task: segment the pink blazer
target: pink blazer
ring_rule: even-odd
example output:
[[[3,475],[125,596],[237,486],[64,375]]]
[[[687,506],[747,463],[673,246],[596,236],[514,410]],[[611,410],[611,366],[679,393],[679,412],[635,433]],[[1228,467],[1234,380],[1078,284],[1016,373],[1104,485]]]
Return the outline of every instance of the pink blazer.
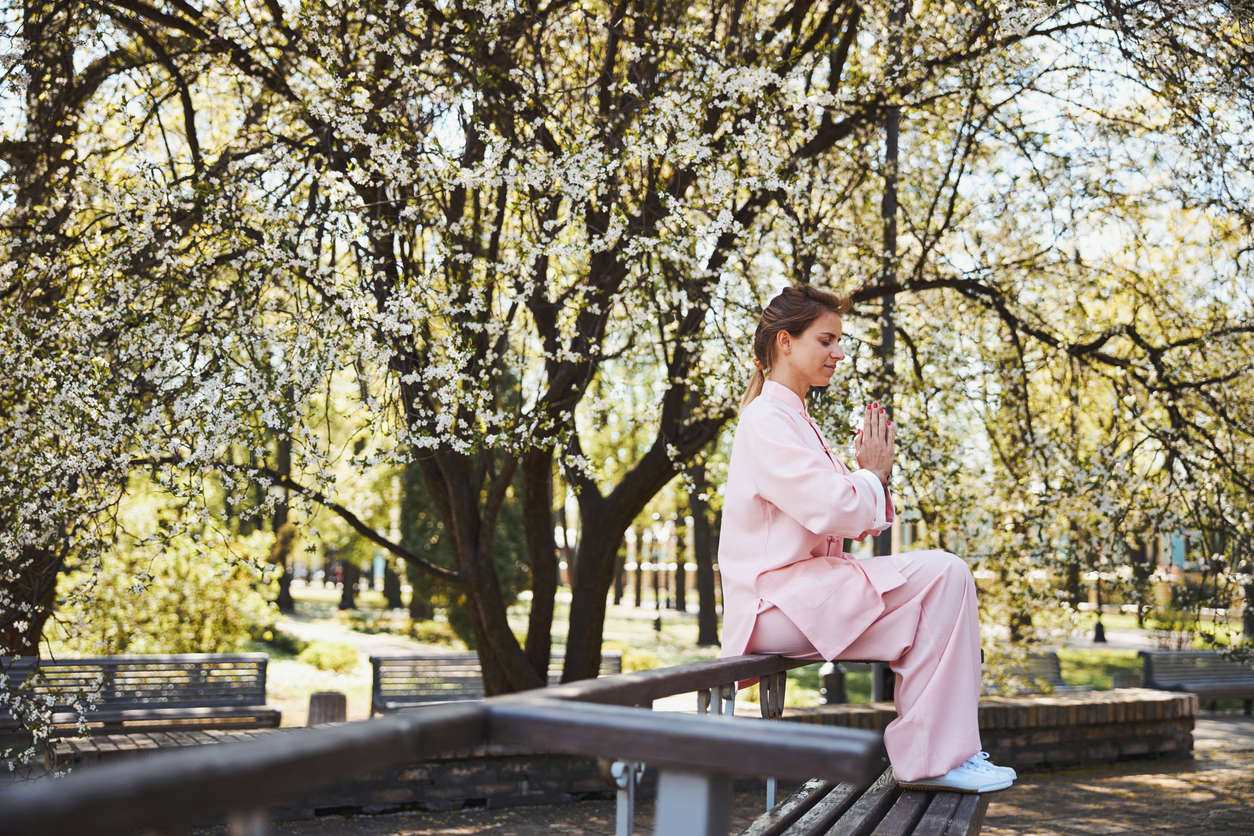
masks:
[[[894,517],[891,499],[877,478],[869,471],[850,472],[834,455],[796,392],[768,379],[760,395],[743,409],[735,434],[725,493],[718,557],[723,589],[724,615],[723,657],[744,653],[759,612],[775,605],[802,630],[825,660],[835,658],[883,612],[882,593],[905,583],[905,578],[885,561],[861,562],[844,554],[844,538],[859,539],[887,528]]]

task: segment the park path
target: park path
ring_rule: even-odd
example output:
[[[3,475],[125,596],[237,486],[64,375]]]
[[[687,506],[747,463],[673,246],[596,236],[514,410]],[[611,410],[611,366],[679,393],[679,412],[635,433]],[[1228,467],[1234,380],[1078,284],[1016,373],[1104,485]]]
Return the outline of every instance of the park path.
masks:
[[[345,643],[353,645],[363,655],[391,652],[418,652],[445,653],[452,652],[446,647],[430,644],[425,644],[391,633],[361,633],[334,619],[296,615],[284,615],[279,618],[277,626],[283,632],[307,642],[322,641]]]

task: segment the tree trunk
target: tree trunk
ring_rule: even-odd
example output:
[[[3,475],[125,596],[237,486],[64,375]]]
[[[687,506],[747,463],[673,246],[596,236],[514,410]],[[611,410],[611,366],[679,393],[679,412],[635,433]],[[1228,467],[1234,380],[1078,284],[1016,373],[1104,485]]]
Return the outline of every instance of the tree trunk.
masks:
[[[341,596],[338,605],[338,609],[342,610],[355,609],[357,605],[355,599],[357,584],[361,575],[359,567],[351,561],[341,561],[342,575]]]
[[[616,563],[613,590],[613,602],[616,606],[621,605],[625,589],[626,541],[620,546]]]
[[[601,532],[603,536],[582,538],[577,564],[582,569],[572,576],[572,602],[567,641],[566,660],[561,681],[566,682],[597,677],[600,666],[602,641],[608,589],[611,585],[617,543],[626,529],[625,524],[616,532],[611,526],[600,524],[598,520],[584,520],[587,530]]]
[[[1069,602],[1074,608],[1087,599],[1081,583],[1082,577],[1081,568],[1077,560],[1073,557],[1065,567],[1065,575],[1064,588]]]
[[[704,465],[697,465],[690,470],[694,487],[688,499],[693,518],[693,541],[698,601],[698,632],[697,645],[702,646],[719,645],[718,625],[715,596],[714,556],[714,534],[711,524],[709,506],[706,494],[707,484]]]
[[[553,535],[554,510],[553,505],[553,449],[529,451],[523,458],[523,520],[531,571],[532,600],[529,613],[525,652],[533,669],[546,680],[551,652],[551,636],[556,594],[559,579],[557,555]]]
[[[676,520],[675,539],[675,560],[676,568],[674,574],[674,608],[680,612],[687,612],[686,591],[686,563],[687,541],[686,527],[682,515]]]
[[[1128,549],[1128,556],[1133,576],[1133,589],[1137,612],[1137,620],[1138,628],[1144,629],[1144,616],[1147,608],[1150,595],[1150,578],[1154,569],[1152,553],[1146,541],[1138,538]]]
[[[281,613],[294,613],[294,602],[290,591],[292,579],[291,559],[296,533],[293,525],[286,521],[286,508],[284,505],[282,518],[276,511],[273,522],[277,522],[279,526],[274,529],[274,541],[270,550],[270,562],[279,568],[279,588],[275,603]]]
[[[57,579],[63,567],[64,555],[49,548],[28,548],[23,550],[22,568],[0,600],[0,655],[38,656],[40,641],[44,627],[54,608]]]
[[[884,124],[884,189],[881,206],[883,245],[881,282],[887,287],[897,283],[897,231],[899,142],[901,110],[897,105],[885,109]],[[893,389],[896,327],[894,309],[895,298],[891,293],[883,295],[880,321],[882,333],[877,352],[880,360],[879,402],[890,420],[893,416]],[[895,69],[900,64],[901,34],[907,7],[905,0],[898,0],[890,11],[889,44],[890,61]],[[874,536],[876,555],[887,555],[892,553],[892,529],[890,527]]]
[[[547,657],[544,661],[545,672],[538,672],[515,637],[507,619],[506,605],[492,556],[492,543],[499,505],[481,501],[483,493],[500,497],[511,480],[517,460],[507,460],[503,473],[493,478],[485,491],[474,474],[484,471],[485,462],[460,453],[441,452],[421,462],[431,496],[436,497],[447,529],[452,535],[455,556],[474,631],[486,695],[490,696],[544,686],[547,680]],[[531,502],[540,502],[534,495]]]
[[[411,586],[411,592],[408,607],[410,619],[416,622],[426,621],[434,618],[434,609],[428,597],[424,594],[425,588],[424,583],[430,581],[425,573],[416,567],[406,564],[406,574]]]
[[[402,590],[399,575],[396,571],[391,558],[385,558],[383,582],[383,591],[386,607],[390,609],[398,609],[403,607]]]
[[[633,591],[634,597],[634,606],[637,610],[642,607],[643,585],[643,566],[646,557],[646,553],[643,536],[643,532],[639,532],[636,554],[636,566],[633,579],[634,583]]]

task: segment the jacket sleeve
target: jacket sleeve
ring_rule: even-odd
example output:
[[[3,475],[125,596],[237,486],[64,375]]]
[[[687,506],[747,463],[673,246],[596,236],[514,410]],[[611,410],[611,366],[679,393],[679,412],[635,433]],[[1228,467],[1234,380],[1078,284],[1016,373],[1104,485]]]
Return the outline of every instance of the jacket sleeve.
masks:
[[[867,470],[841,474],[820,446],[817,436],[812,443],[800,437],[795,426],[776,411],[747,409],[741,420],[755,488],[759,496],[812,532],[831,536],[858,539],[888,527],[886,492],[877,478]]]

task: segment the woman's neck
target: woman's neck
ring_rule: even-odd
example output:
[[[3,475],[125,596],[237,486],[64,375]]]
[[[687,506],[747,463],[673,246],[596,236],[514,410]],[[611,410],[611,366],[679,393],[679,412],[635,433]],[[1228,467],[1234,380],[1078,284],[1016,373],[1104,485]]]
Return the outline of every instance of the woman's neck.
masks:
[[[798,375],[790,369],[777,367],[773,369],[767,379],[789,388],[804,402],[809,389],[809,384]]]

